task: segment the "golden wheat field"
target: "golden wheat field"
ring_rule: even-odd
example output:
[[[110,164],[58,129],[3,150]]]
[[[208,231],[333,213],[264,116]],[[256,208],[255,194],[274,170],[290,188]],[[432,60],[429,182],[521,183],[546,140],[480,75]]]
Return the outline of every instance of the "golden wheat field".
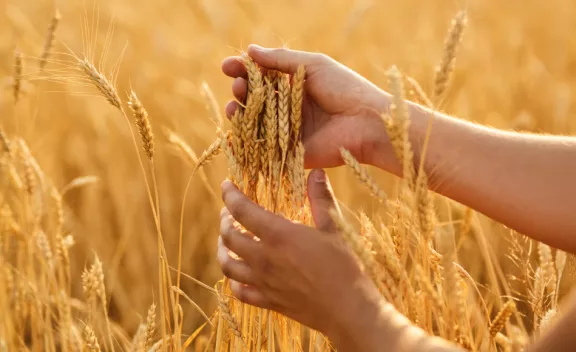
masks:
[[[168,1],[98,0],[82,1],[0,0],[0,188],[0,351],[146,351],[150,350],[233,351],[330,351],[329,340],[281,316],[248,307],[229,297],[216,258],[221,202],[220,184],[228,176],[263,206],[307,224],[310,220],[303,190],[303,146],[297,143],[291,150],[269,148],[270,159],[286,157],[286,174],[278,173],[273,162],[252,170],[250,155],[235,168],[239,135],[235,120],[218,125],[226,103],[233,98],[230,79],[220,71],[223,58],[243,53],[249,44],[322,52],[345,64],[385,90],[396,82],[392,66],[419,82],[426,95],[433,91],[435,69],[444,55],[445,39],[455,16],[465,8],[467,21],[441,110],[449,114],[494,127],[540,133],[567,134],[576,133],[576,38],[576,3],[567,0],[531,1],[509,0],[428,1],[324,0],[178,0]],[[477,351],[519,351],[561,313],[561,303],[574,282],[571,256],[533,241],[457,203],[405,183],[383,171],[361,166],[343,150],[348,165],[328,170],[334,190],[345,212],[338,225],[388,301],[429,333],[445,338],[466,349]],[[247,103],[243,113],[266,119],[271,100],[281,106],[283,83],[295,102],[298,93],[285,76],[261,73],[254,67],[249,98],[257,112]],[[457,266],[442,253],[446,235],[458,243]],[[368,251],[356,233],[378,237]],[[249,139],[241,141],[248,151],[260,145]],[[418,99],[416,92],[407,85],[406,98]],[[429,239],[413,246],[401,239]],[[424,204],[426,220],[412,203]],[[386,202],[370,194],[387,193]],[[276,197],[277,187],[286,197]]]

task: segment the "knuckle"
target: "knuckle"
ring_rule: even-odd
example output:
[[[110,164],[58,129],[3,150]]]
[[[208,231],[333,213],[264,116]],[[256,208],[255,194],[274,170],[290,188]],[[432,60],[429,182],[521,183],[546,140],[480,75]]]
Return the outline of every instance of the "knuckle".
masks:
[[[224,276],[229,277],[227,278],[232,278],[233,273],[231,260],[229,259],[223,259],[220,264],[221,270]]]
[[[249,302],[248,301],[248,297],[246,293],[246,290],[242,287],[244,286],[237,286],[237,288],[235,290],[234,294],[238,300],[242,302],[243,303],[251,303]]]
[[[318,53],[316,54],[315,55],[315,61],[319,63],[326,63],[330,62],[331,58],[327,55],[323,53]]]
[[[226,199],[227,208],[230,214],[236,219],[237,219],[242,216],[243,212],[243,202],[241,197],[240,197],[236,194],[229,194]]]
[[[257,269],[261,276],[262,280],[267,282],[271,277],[274,277],[274,271],[275,273],[274,267],[275,267],[274,263],[270,259],[266,257],[263,257],[258,259],[255,265],[259,269]]]
[[[229,213],[227,208],[225,207],[224,206],[221,210],[220,215],[220,219],[223,220],[228,216],[229,216]]]
[[[228,248],[230,248],[229,247],[231,243],[231,236],[232,238],[230,231],[222,231],[221,236],[223,245]]]
[[[287,54],[288,53],[288,49],[284,48],[278,48],[274,49],[276,54],[283,55]]]
[[[221,235],[222,241],[225,246],[229,248],[230,243],[231,245],[233,234],[234,236],[234,230],[230,224],[226,224],[224,223],[222,224],[221,225]]]

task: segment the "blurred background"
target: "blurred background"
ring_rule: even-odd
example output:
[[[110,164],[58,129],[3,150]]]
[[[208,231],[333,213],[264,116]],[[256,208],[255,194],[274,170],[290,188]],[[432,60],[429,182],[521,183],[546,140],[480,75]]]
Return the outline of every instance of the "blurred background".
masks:
[[[0,97],[0,122],[8,135],[24,137],[47,176],[60,188],[79,177],[92,176],[99,180],[65,193],[66,218],[65,229],[73,235],[77,244],[71,249],[74,293],[81,297],[80,274],[96,252],[103,262],[110,296],[110,315],[129,331],[133,331],[157,296],[157,260],[156,233],[141,172],[125,119],[93,91],[74,83],[61,61],[70,50],[81,57],[83,48],[82,19],[97,23],[98,37],[90,41],[97,49],[97,58],[106,46],[107,60],[101,63],[104,72],[109,72],[119,57],[118,90],[124,99],[131,86],[149,112],[158,150],[155,159],[161,202],[162,225],[169,264],[177,266],[179,219],[184,190],[193,166],[165,142],[163,126],[175,130],[199,155],[216,136],[207,102],[200,90],[203,81],[211,88],[222,110],[231,96],[231,80],[221,74],[220,63],[226,56],[238,54],[250,44],[324,52],[385,88],[385,70],[393,64],[417,80],[428,93],[436,64],[441,58],[444,38],[452,17],[463,7],[468,7],[469,22],[457,61],[457,66],[444,111],[459,117],[500,128],[568,135],[576,130],[574,98],[576,83],[576,2],[567,0],[468,0],[389,1],[363,0],[139,0],[50,1],[38,0],[0,0],[0,75],[2,86]],[[205,169],[207,182],[196,176],[186,199],[182,271],[212,286],[222,276],[214,260],[220,207],[219,184],[226,176],[225,160],[218,158]],[[346,168],[329,170],[337,197],[348,207],[370,213],[379,209]],[[37,65],[49,24],[57,8],[61,14],[52,60],[46,65],[47,74],[39,75]],[[509,231],[479,215],[474,229],[489,237],[496,250],[507,243],[501,237]],[[24,53],[23,97],[14,105],[11,82],[16,47]],[[216,303],[205,289],[184,278],[183,290],[210,314]],[[202,320],[191,305],[183,301],[187,330],[196,327]],[[372,169],[374,175],[385,190],[392,192],[396,179]],[[108,46],[106,33],[113,27]]]

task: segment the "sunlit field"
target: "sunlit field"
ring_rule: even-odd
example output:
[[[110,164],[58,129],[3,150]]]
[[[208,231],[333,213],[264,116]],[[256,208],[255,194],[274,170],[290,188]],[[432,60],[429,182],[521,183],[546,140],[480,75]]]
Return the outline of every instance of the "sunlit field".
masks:
[[[328,341],[278,315],[253,311],[228,296],[216,258],[221,202],[220,183],[231,176],[226,150],[198,165],[204,151],[219,138],[228,138],[224,131],[232,129],[223,109],[232,98],[231,80],[221,72],[221,61],[228,56],[243,54],[249,44],[322,52],[345,64],[385,90],[390,89],[390,69],[394,64],[404,77],[413,77],[427,95],[434,91],[435,70],[444,55],[445,39],[455,17],[464,9],[467,19],[448,86],[438,110],[478,123],[509,130],[565,135],[576,133],[576,38],[576,3],[567,0],[533,1],[479,1],[269,0],[78,1],[2,0],[0,4],[0,131],[0,351],[223,350],[247,351],[276,350],[329,351]],[[531,240],[455,202],[429,192],[429,211],[435,220],[430,232],[434,249],[432,255],[417,244],[410,260],[398,253],[398,268],[403,270],[391,285],[403,293],[405,312],[429,333],[441,336],[473,351],[516,351],[542,332],[548,319],[555,319],[574,279],[571,256]],[[327,170],[348,225],[364,235],[371,227],[384,239],[381,250],[403,248],[398,238],[420,239],[423,229],[409,200],[421,196],[395,177],[370,167],[357,165],[360,170],[345,166]],[[273,199],[269,190],[258,190],[258,200],[264,208],[278,202],[279,214],[309,224],[308,206],[296,196]],[[453,242],[457,244],[457,266],[443,256]],[[259,170],[264,188],[275,182],[265,166]],[[299,177],[297,145],[287,166]],[[427,309],[425,322],[409,308],[416,302]],[[411,85],[405,82],[407,100],[423,101]],[[367,188],[355,175],[366,171],[375,183]],[[459,296],[452,296],[441,286],[455,280]],[[375,186],[387,194],[386,203],[371,195]],[[133,115],[138,106],[146,108],[148,121]],[[499,324],[498,312],[508,309],[510,314]],[[452,307],[454,297],[462,298],[463,306]],[[426,270],[425,279],[416,273],[421,266]],[[399,285],[405,277],[411,287]]]

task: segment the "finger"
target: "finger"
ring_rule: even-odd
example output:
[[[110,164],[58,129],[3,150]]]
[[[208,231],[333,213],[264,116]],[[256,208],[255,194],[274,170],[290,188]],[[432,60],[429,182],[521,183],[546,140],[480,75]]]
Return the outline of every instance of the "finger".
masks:
[[[315,169],[310,172],[308,179],[307,189],[312,215],[317,228],[320,230],[328,232],[336,232],[336,227],[329,212],[333,208],[339,211],[337,203],[330,184],[326,174],[323,169]]]
[[[288,232],[293,224],[289,221],[273,213],[266,210],[248,198],[230,181],[227,180],[222,183],[222,198],[226,207],[234,219],[263,241],[273,240],[275,237],[279,237],[283,233]]]
[[[219,238],[218,248],[217,255],[217,260],[220,266],[222,273],[227,277],[233,280],[246,284],[254,284],[255,278],[252,270],[247,263],[239,259],[233,258],[230,253],[228,249],[224,245],[221,238]]]
[[[247,83],[246,79],[242,78],[243,77],[239,77],[234,80],[232,87],[232,90],[233,94],[238,101],[244,102],[246,98],[247,91],[247,87],[248,83]]]
[[[243,233],[234,226],[234,220],[226,208],[223,208],[221,213],[220,236],[224,246],[249,263],[254,262],[255,258],[261,255],[262,251],[262,245],[258,242],[248,233]]]
[[[245,67],[241,61],[240,62],[241,58],[237,56],[228,57],[222,61],[222,70],[224,74],[232,78],[242,77],[247,79],[247,73]]]
[[[239,300],[244,303],[258,307],[266,309],[273,309],[273,306],[268,298],[259,290],[253,286],[243,284],[239,282],[232,280],[230,282],[230,288],[234,296]]]
[[[309,65],[318,61],[322,56],[318,54],[282,48],[277,48],[271,49],[252,44],[248,48],[248,55],[257,63],[261,66],[267,69],[277,70],[282,72],[291,74],[295,73],[299,65]]]
[[[239,105],[237,101],[231,100],[226,104],[225,109],[226,116],[230,119],[231,119],[234,114],[239,107]]]

